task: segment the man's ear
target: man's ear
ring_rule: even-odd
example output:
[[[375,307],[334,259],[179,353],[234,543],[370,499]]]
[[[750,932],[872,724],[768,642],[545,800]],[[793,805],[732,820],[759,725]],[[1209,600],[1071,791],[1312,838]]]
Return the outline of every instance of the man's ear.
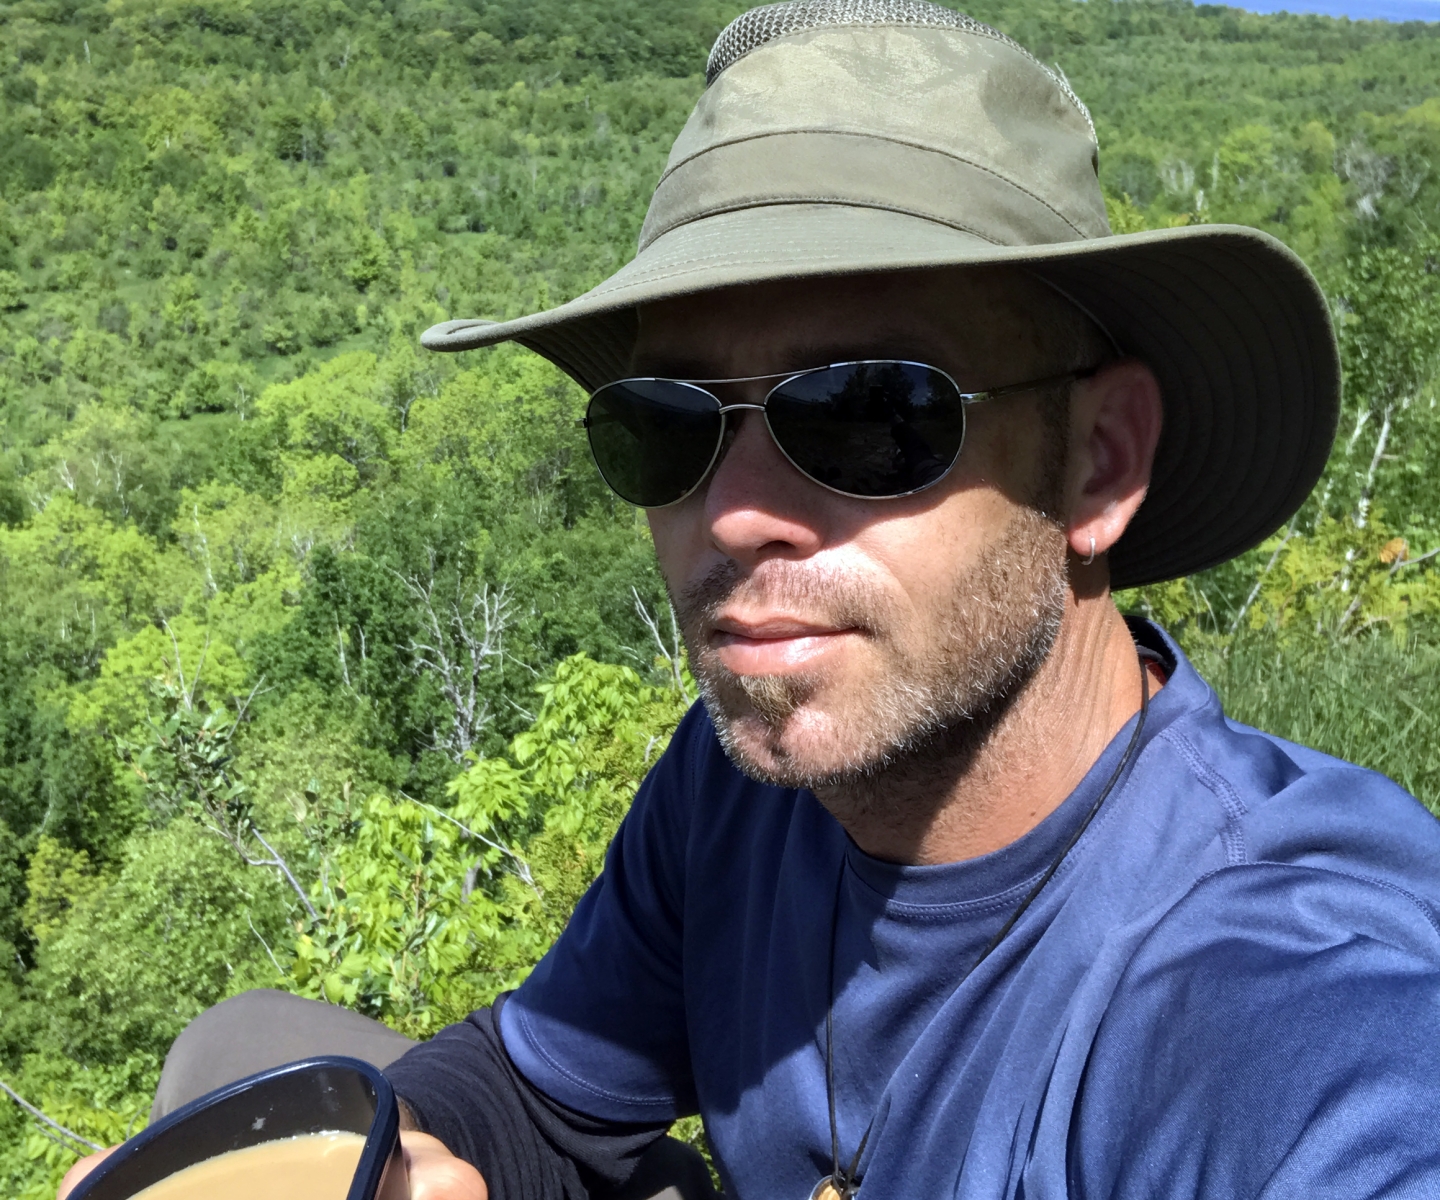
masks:
[[[1096,374],[1076,385],[1072,398],[1066,520],[1066,532],[1071,551],[1082,560],[1104,554],[1118,541],[1146,495],[1162,423],[1161,389],[1150,367],[1135,359],[1124,359],[1104,365]]]

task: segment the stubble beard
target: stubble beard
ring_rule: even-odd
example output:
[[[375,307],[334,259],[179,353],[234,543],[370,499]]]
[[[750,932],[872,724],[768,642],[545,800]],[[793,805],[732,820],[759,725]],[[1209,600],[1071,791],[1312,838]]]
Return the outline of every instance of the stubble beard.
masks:
[[[821,792],[849,810],[883,808],[902,780],[964,773],[1048,656],[1059,635],[1068,595],[1065,536],[1052,518],[1028,508],[1019,510],[996,543],[959,578],[928,629],[909,629],[894,600],[882,590],[858,575],[773,559],[744,579],[733,563],[724,565],[674,599],[701,694],[724,749],[741,771],[760,782]],[[716,615],[731,598],[804,614],[837,627],[856,629],[870,647],[876,667],[867,682],[839,688],[822,672],[756,676],[739,675],[722,666],[705,637]],[[818,697],[828,706],[822,715],[810,707]]]

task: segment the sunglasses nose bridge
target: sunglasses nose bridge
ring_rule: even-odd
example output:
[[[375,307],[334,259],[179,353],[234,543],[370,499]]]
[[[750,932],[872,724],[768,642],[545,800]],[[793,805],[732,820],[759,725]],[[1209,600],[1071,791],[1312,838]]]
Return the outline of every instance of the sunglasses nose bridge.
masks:
[[[730,404],[722,404],[718,411],[722,422],[720,436],[720,443],[715,462],[716,466],[726,455],[730,446],[739,433],[748,413],[754,412],[759,414],[757,419],[761,422],[770,438],[774,441],[774,434],[765,415],[765,407],[763,403],[738,402]]]

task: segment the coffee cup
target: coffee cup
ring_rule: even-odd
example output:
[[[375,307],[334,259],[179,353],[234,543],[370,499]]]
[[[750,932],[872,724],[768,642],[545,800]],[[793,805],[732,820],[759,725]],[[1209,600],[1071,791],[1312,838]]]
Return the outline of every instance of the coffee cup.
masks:
[[[179,1108],[121,1145],[73,1190],[69,1200],[131,1200],[154,1187],[157,1200],[184,1200],[189,1190],[210,1200],[222,1194],[218,1178],[247,1178],[253,1194],[281,1197],[281,1189],[264,1186],[254,1191],[258,1172],[305,1174],[307,1180],[322,1177],[337,1200],[409,1200],[408,1180],[400,1146],[398,1106],[393,1090],[377,1067],[347,1057],[317,1057],[280,1066],[221,1087]]]

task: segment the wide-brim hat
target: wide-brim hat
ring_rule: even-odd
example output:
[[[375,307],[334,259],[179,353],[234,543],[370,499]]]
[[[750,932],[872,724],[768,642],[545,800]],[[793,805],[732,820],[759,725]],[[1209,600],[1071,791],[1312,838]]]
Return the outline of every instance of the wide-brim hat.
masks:
[[[1170,579],[1217,565],[1258,544],[1296,511],[1319,478],[1335,435],[1340,387],[1338,354],[1325,298],[1305,265],[1281,241],[1247,226],[1203,225],[1112,235],[1097,175],[1098,149],[1090,116],[1066,82],[1001,33],[952,10],[918,0],[792,0],[747,12],[725,29],[712,50],[705,91],[675,144],[643,225],[637,257],[596,288],[554,309],[506,321],[458,320],[436,325],[421,338],[430,349],[454,352],[514,340],[548,358],[589,390],[629,374],[640,307],[684,295],[775,280],[984,265],[1013,265],[1054,286],[1102,327],[1119,350],[1148,362],[1161,384],[1165,420],[1148,496],[1108,559],[1117,589]]]

